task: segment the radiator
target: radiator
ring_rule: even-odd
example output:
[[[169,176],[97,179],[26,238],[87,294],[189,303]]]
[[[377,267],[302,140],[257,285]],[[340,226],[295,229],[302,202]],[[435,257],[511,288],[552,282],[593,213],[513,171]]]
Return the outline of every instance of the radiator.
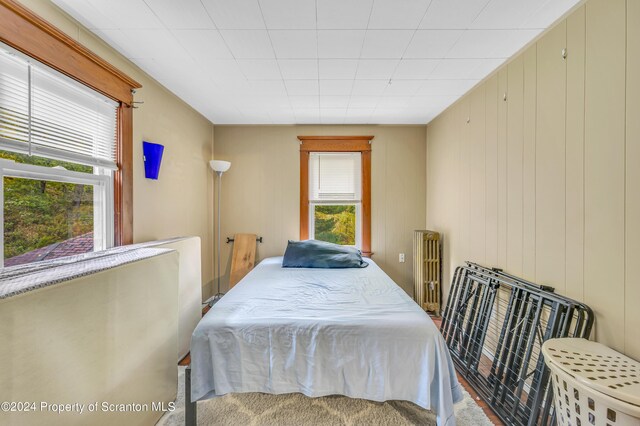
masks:
[[[434,231],[422,230],[416,230],[414,233],[414,300],[426,311],[433,313],[437,316],[440,316],[441,306],[441,261],[440,234]]]

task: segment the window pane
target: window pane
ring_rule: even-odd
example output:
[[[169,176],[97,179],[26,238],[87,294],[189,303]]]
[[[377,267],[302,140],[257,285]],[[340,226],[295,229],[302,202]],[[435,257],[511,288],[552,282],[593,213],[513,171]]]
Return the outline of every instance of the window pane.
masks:
[[[314,205],[314,239],[344,245],[356,245],[356,205]]]
[[[16,163],[20,163],[48,167],[62,167],[67,170],[94,174],[94,168],[90,166],[67,162],[51,159],[23,154],[0,150],[0,158],[16,161]]]
[[[93,237],[94,217],[94,189],[92,185],[86,185],[9,177],[4,177],[4,267],[61,257],[93,251],[94,247]]]

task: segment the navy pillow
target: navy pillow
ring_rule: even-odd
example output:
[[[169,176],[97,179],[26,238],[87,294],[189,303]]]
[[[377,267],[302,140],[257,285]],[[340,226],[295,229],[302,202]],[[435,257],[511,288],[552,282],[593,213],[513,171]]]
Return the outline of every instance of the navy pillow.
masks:
[[[363,268],[368,266],[367,262],[363,260],[360,250],[353,247],[343,246],[336,244],[314,240],[307,240],[303,241],[289,241],[285,252],[282,266],[293,268]]]

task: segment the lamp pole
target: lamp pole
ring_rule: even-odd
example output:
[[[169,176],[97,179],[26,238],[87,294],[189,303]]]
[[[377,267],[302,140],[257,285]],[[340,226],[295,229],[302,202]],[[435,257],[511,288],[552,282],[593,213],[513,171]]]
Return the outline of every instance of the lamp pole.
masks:
[[[209,164],[211,168],[216,174],[218,178],[217,201],[218,206],[217,209],[217,242],[216,246],[217,256],[217,293],[212,297],[208,299],[205,303],[212,306],[221,299],[224,295],[221,291],[221,276],[220,272],[221,266],[221,182],[222,176],[225,171],[229,170],[231,163],[227,161],[217,160],[211,160]]]
[[[221,278],[220,274],[221,256],[221,182],[223,171],[215,171],[218,177],[217,212],[217,274],[217,293],[214,297],[213,303],[217,302],[224,294],[220,292],[220,282]]]

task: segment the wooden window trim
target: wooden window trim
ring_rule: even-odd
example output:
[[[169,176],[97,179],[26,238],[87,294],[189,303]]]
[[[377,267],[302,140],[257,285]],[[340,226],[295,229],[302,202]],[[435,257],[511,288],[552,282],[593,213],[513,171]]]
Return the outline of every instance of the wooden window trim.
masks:
[[[375,136],[298,136],[300,143],[300,240],[309,239],[309,197],[308,178],[309,156],[310,152],[361,152],[362,182],[362,245],[361,250],[364,256],[369,257],[373,254],[371,250],[371,141]]]
[[[117,122],[116,158],[118,169],[114,174],[114,245],[129,244],[133,242],[133,166],[132,151],[133,135],[132,116],[133,90],[138,89],[141,85],[51,24],[14,0],[0,0],[0,41],[120,103]]]

